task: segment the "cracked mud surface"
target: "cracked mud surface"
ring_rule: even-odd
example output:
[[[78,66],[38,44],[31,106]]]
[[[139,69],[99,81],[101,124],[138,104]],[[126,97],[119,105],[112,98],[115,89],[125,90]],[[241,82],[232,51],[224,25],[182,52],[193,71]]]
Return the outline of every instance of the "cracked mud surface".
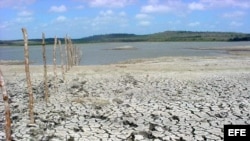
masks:
[[[168,140],[190,141],[195,140],[223,140],[223,126],[226,124],[250,124],[250,63],[248,58],[243,60],[230,59],[220,64],[216,70],[205,70],[213,66],[217,59],[196,61],[192,60],[187,60],[191,66],[184,70],[178,71],[169,69],[171,61],[166,64],[161,64],[163,68],[154,68],[159,62],[150,63],[146,62],[145,71],[140,67],[141,63],[93,67],[88,68],[84,67],[77,67],[67,73],[65,82],[60,77],[58,92],[53,91],[53,83],[50,82],[50,95],[49,99],[50,103],[46,106],[43,96],[42,69],[33,75],[33,90],[35,98],[35,109],[34,107],[36,125],[29,125],[28,110],[28,97],[24,72],[20,73],[16,68],[4,68],[3,70],[13,70],[6,74],[8,93],[11,97],[10,101],[12,114],[12,135],[14,140],[21,141],[31,140],[56,141],[67,140],[67,141],[120,140],[126,140],[130,141],[141,140],[151,140],[155,141]],[[0,140],[4,138],[3,127],[4,120],[3,111],[3,106],[1,101],[0,108]],[[234,60],[235,65],[229,66]],[[146,68],[152,63],[151,69]],[[54,79],[49,74],[51,81]],[[182,63],[185,67],[186,62]]]

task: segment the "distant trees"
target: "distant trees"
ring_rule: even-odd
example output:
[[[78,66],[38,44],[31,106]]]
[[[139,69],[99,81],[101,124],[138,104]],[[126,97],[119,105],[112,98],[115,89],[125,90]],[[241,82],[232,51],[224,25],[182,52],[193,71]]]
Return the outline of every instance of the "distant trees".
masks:
[[[230,41],[250,41],[250,34],[249,37],[235,37],[228,40]]]
[[[71,40],[75,43],[90,43],[111,42],[155,42],[176,41],[250,41],[250,34],[231,32],[205,32],[183,31],[163,31],[165,32],[160,32],[152,34],[141,35],[122,33],[109,34],[97,35],[76,39]],[[22,40],[0,40],[0,46],[7,45],[11,46],[12,45],[21,45],[23,44]],[[41,43],[41,39],[30,39],[29,42],[30,45],[40,45]],[[46,44],[54,44],[54,38],[46,38],[45,40]],[[63,38],[58,38],[58,40],[62,40],[62,44],[65,44]]]

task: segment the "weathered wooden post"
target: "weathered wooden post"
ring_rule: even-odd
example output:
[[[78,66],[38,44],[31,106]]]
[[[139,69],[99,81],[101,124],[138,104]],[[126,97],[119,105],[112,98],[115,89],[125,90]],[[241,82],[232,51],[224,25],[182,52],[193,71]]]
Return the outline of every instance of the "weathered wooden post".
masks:
[[[67,36],[66,34],[65,41],[65,59],[66,69],[66,73],[69,69],[69,65],[68,58],[68,47]]]
[[[65,76],[64,67],[64,63],[63,59],[64,59],[63,53],[61,45],[61,40],[58,40],[60,51],[61,64],[61,68],[63,80],[65,80]]]
[[[58,91],[57,82],[57,73],[56,58],[56,50],[57,42],[57,38],[55,35],[54,41],[53,56],[54,71],[54,88],[56,91],[57,92]]]
[[[69,38],[67,39],[68,41],[67,40],[68,44],[67,43],[68,47],[67,45],[68,58],[69,69],[72,68],[72,49],[71,48],[72,44],[70,39]]]
[[[28,43],[28,39],[27,30],[24,28],[22,28],[22,30],[24,41],[24,51],[25,61],[25,65],[26,79],[28,88],[29,98],[29,109],[30,123],[33,124],[34,124],[34,116],[33,107],[34,101],[32,88],[30,76],[29,65],[29,54]]]
[[[47,70],[46,59],[46,55],[45,40],[45,35],[46,34],[42,33],[42,45],[43,53],[42,51],[43,56],[44,68],[44,93],[46,104],[47,106],[48,100],[48,87],[47,82],[48,84],[47,75]]]
[[[9,97],[7,93],[7,91],[5,85],[4,79],[1,69],[0,70],[0,87],[3,95],[3,99],[5,107],[5,129],[6,141],[10,141],[12,140],[11,135],[11,120],[10,116],[11,114],[9,104]]]

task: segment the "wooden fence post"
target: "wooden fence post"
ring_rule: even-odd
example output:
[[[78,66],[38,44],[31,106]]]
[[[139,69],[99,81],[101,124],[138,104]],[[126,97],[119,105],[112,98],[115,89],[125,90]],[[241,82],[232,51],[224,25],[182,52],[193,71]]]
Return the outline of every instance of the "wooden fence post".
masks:
[[[34,101],[32,88],[30,76],[29,65],[29,54],[28,43],[28,39],[27,30],[24,28],[22,28],[22,30],[24,41],[24,49],[25,61],[25,65],[26,79],[28,88],[29,96],[29,109],[30,123],[33,124],[34,124],[34,116],[33,107]]]
[[[68,62],[69,68],[68,66],[69,69],[72,68],[72,52],[71,47],[72,43],[71,45],[71,41],[68,37],[67,41],[68,39],[67,43],[68,42],[67,46],[68,44],[67,48],[68,56]]]
[[[68,47],[67,36],[66,34],[65,41],[65,59],[66,69],[66,73],[69,69],[69,65],[68,58]]]
[[[5,107],[5,129],[6,141],[10,141],[12,140],[11,135],[11,121],[10,114],[11,116],[9,104],[9,99],[5,85],[5,84],[3,76],[1,69],[0,70],[0,87],[3,95],[3,99]]]
[[[56,63],[56,50],[57,42],[57,38],[55,35],[54,41],[53,56],[54,71],[54,87],[57,93],[58,89],[57,84],[57,71],[56,68],[57,70],[56,66],[57,68]]]
[[[64,57],[61,45],[61,40],[58,40],[60,51],[61,65],[62,74],[63,80],[65,80],[65,76],[64,67],[64,60],[63,62]]]
[[[47,70],[46,59],[46,55],[45,40],[45,35],[46,34],[42,33],[42,44],[43,54],[42,52],[43,56],[44,68],[44,93],[46,104],[47,106],[48,100],[48,87],[47,82],[48,84],[47,75]]]

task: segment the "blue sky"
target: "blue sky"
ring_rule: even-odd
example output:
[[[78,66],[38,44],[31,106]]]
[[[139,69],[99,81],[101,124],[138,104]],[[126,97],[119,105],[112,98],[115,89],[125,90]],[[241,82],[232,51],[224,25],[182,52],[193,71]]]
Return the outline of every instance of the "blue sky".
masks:
[[[72,38],[80,38],[98,34],[119,33],[124,33],[147,34],[170,30],[171,31],[179,30],[192,31],[217,31],[250,33],[250,0],[0,0],[0,40],[22,39],[21,27],[25,27],[28,32],[29,38],[41,38],[42,32],[44,32],[47,37],[63,37],[67,34]]]

